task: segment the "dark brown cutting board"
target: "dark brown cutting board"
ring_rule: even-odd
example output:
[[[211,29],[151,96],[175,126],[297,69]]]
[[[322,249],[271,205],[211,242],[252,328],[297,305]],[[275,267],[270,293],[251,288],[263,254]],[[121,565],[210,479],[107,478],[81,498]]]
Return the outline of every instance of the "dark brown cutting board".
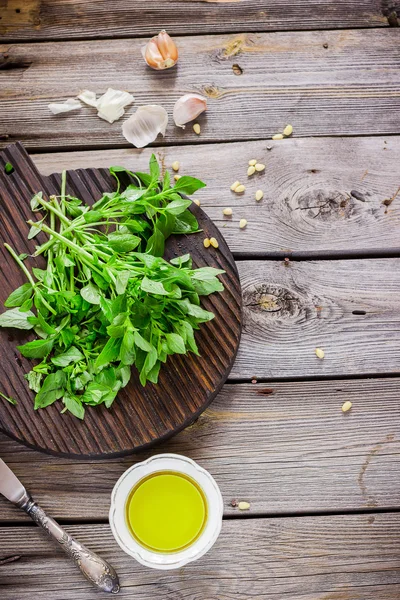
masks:
[[[20,356],[16,346],[35,337],[29,332],[0,329],[0,356],[1,366],[0,391],[16,399],[18,403],[15,407],[0,397],[0,429],[17,440],[36,449],[63,456],[102,458],[127,454],[150,446],[175,434],[194,421],[215,397],[228,376],[237,352],[241,329],[241,293],[238,273],[231,253],[218,229],[198,206],[192,206],[204,233],[186,236],[173,236],[168,240],[166,253],[168,258],[190,252],[195,266],[211,266],[224,269],[227,273],[221,277],[226,291],[202,298],[202,307],[215,313],[215,319],[202,325],[195,337],[202,357],[175,355],[161,369],[158,385],[148,384],[144,388],[140,385],[136,369],[133,368],[132,379],[108,411],[104,406],[86,408],[85,421],[80,421],[68,413],[60,414],[62,403],[58,402],[45,409],[33,411],[33,395],[23,375],[31,369],[31,361]],[[2,244],[7,241],[18,253],[32,253],[39,239],[27,241],[29,227],[25,222],[32,217],[29,201],[36,192],[42,190],[45,195],[60,193],[61,175],[41,176],[21,144],[8,146],[0,155],[0,225],[1,253],[0,310],[11,291],[25,282],[25,277]],[[115,184],[107,169],[84,169],[67,172],[67,192],[91,203],[99,198],[103,192],[114,190]],[[213,236],[219,240],[219,249],[204,249],[203,238]],[[14,172],[8,175],[3,171],[6,162],[13,164]],[[34,266],[32,259],[27,259],[26,264]]]

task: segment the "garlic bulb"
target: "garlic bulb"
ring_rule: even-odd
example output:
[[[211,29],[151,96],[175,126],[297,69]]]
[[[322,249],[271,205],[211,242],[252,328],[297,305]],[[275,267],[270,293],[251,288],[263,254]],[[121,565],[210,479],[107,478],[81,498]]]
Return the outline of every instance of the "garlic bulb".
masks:
[[[168,116],[166,111],[162,106],[156,105],[148,105],[139,107],[133,115],[122,124],[122,132],[127,141],[139,148],[145,147],[156,139],[160,132],[164,137],[168,121]]]
[[[178,99],[174,106],[173,113],[173,117],[176,125],[180,127],[184,128],[186,123],[190,122],[207,109],[207,101],[203,96],[196,94],[187,94]]]
[[[173,67],[176,63],[178,59],[178,51],[174,42],[164,29],[159,34],[151,39],[142,49],[142,54],[147,65],[154,69],[159,70],[167,69]]]
[[[72,111],[82,108],[81,104],[78,100],[70,98],[72,99],[68,99],[63,103],[50,103],[48,106],[49,110],[55,115]]]

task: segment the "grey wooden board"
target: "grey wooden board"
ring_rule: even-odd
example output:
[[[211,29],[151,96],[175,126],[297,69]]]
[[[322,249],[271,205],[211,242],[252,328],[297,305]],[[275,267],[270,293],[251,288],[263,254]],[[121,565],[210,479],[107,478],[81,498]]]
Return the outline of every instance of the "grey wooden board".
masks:
[[[143,61],[140,50],[143,42],[139,39],[2,45],[0,51],[8,55],[0,72],[0,138],[4,144],[19,140],[30,148],[51,149],[129,146],[121,132],[121,122],[110,124],[97,117],[95,109],[86,106],[79,111],[56,116],[47,109],[48,102],[64,101],[86,88],[103,94],[108,87],[130,90],[137,100],[126,112],[131,115],[137,106],[144,104],[162,104],[171,115],[174,103],[183,93],[199,91],[209,98],[209,110],[199,118],[202,128],[201,136],[197,136],[190,125],[184,130],[174,126],[171,118],[165,138],[166,143],[190,143],[269,138],[290,123],[294,126],[296,136],[310,136],[400,133],[400,28],[389,29],[223,35],[178,38],[181,55],[178,68],[157,72],[148,68]],[[232,68],[236,63],[244,70],[242,75],[236,76]]]
[[[142,567],[119,549],[107,525],[76,525],[67,527],[69,532],[95,551],[100,553],[113,564],[120,576],[122,589],[118,597],[141,600],[160,598],[167,600],[186,599],[229,600],[236,598],[271,600],[286,598],[292,600],[398,600],[400,585],[400,553],[399,549],[400,517],[398,513],[383,514],[324,516],[287,519],[232,520],[224,522],[221,536],[212,550],[197,562],[175,571],[162,572]],[[21,557],[15,561],[0,565],[0,588],[2,600],[87,600],[105,597],[87,584],[73,564],[44,534],[34,527],[0,528],[0,557]]]
[[[237,357],[230,378],[253,378],[324,377],[333,376],[390,373],[400,373],[400,258],[372,260],[292,261],[287,264],[283,261],[238,261],[238,268],[242,286],[244,319],[242,338]],[[317,346],[325,351],[325,359],[318,359],[314,353]]]
[[[82,3],[78,0],[25,0],[19,3],[9,2],[2,12],[3,19],[0,23],[0,39],[15,40],[32,39],[36,40],[99,37],[112,37],[153,35],[165,27],[169,32],[179,34],[234,31],[255,31],[289,29],[325,29],[357,27],[386,27],[400,19],[400,6],[397,0],[382,3],[378,0],[364,0],[358,3],[347,0],[322,0],[318,2],[299,0],[295,2],[266,0],[233,1],[215,0],[204,2],[193,0],[165,0],[162,4],[156,0],[88,0]],[[18,3],[20,13],[15,10]]]
[[[208,145],[176,146],[144,150],[130,149],[66,152],[34,155],[33,159],[41,172],[46,175],[66,169],[121,165],[133,170],[146,170],[151,153],[155,151],[162,164],[169,169],[176,159],[180,162],[180,173],[193,175],[204,180],[208,186],[196,194],[204,210],[220,228],[232,251],[238,253],[261,253],[267,256],[330,256],[349,254],[375,255],[382,252],[400,251],[400,136],[381,137],[289,139],[281,141],[263,141]],[[247,178],[248,161],[253,157],[267,165],[264,172]],[[244,195],[235,194],[229,189],[235,179],[245,182],[246,190]],[[264,199],[257,203],[254,197],[256,189],[264,190]],[[224,207],[233,207],[233,217],[223,217],[222,211]],[[242,217],[249,221],[246,230],[239,230],[239,221]],[[399,194],[387,208],[382,202],[393,197],[398,189]],[[360,193],[365,202],[350,195],[351,191]]]
[[[0,435],[0,455],[15,472],[38,501],[55,517],[77,521],[107,519],[112,488],[120,475],[131,465],[159,452],[174,452],[192,457],[213,474],[221,488],[226,515],[239,516],[243,514],[231,505],[232,499],[250,501],[250,515],[357,510],[376,507],[390,509],[400,506],[400,378],[367,380],[227,385],[196,423],[167,443],[141,455],[106,461],[75,461],[51,457],[31,451],[4,436]],[[23,513],[0,497],[0,521],[17,522],[24,519]],[[347,400],[354,402],[350,413],[343,414],[340,407]]]

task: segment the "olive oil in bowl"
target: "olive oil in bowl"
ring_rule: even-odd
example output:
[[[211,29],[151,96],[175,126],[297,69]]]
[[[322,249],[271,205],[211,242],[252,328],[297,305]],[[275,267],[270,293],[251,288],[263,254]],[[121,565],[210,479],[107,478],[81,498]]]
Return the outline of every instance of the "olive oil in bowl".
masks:
[[[130,533],[137,542],[145,548],[154,552],[165,553],[179,552],[187,548],[197,540],[203,531],[207,521],[208,509],[205,494],[197,482],[186,474],[176,471],[160,471],[152,473],[138,482],[131,491],[127,499],[125,509],[125,517]]]

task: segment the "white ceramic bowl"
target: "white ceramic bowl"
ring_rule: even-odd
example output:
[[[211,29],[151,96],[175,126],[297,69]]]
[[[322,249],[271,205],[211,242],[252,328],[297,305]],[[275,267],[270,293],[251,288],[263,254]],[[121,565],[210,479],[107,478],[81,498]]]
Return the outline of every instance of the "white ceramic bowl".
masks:
[[[221,493],[217,484],[211,475],[191,459],[177,454],[161,454],[152,457],[145,461],[134,465],[127,470],[116,483],[111,496],[111,506],[109,515],[111,530],[117,542],[124,551],[145,566],[157,569],[174,569],[179,568],[203,556],[215,543],[221,530],[223,513],[223,502]],[[134,486],[142,479],[152,473],[161,471],[173,471],[183,473],[195,480],[204,492],[208,506],[208,516],[206,524],[199,538],[189,547],[175,553],[158,553],[145,548],[136,541],[131,534],[127,525],[125,515],[125,507],[128,496]]]

